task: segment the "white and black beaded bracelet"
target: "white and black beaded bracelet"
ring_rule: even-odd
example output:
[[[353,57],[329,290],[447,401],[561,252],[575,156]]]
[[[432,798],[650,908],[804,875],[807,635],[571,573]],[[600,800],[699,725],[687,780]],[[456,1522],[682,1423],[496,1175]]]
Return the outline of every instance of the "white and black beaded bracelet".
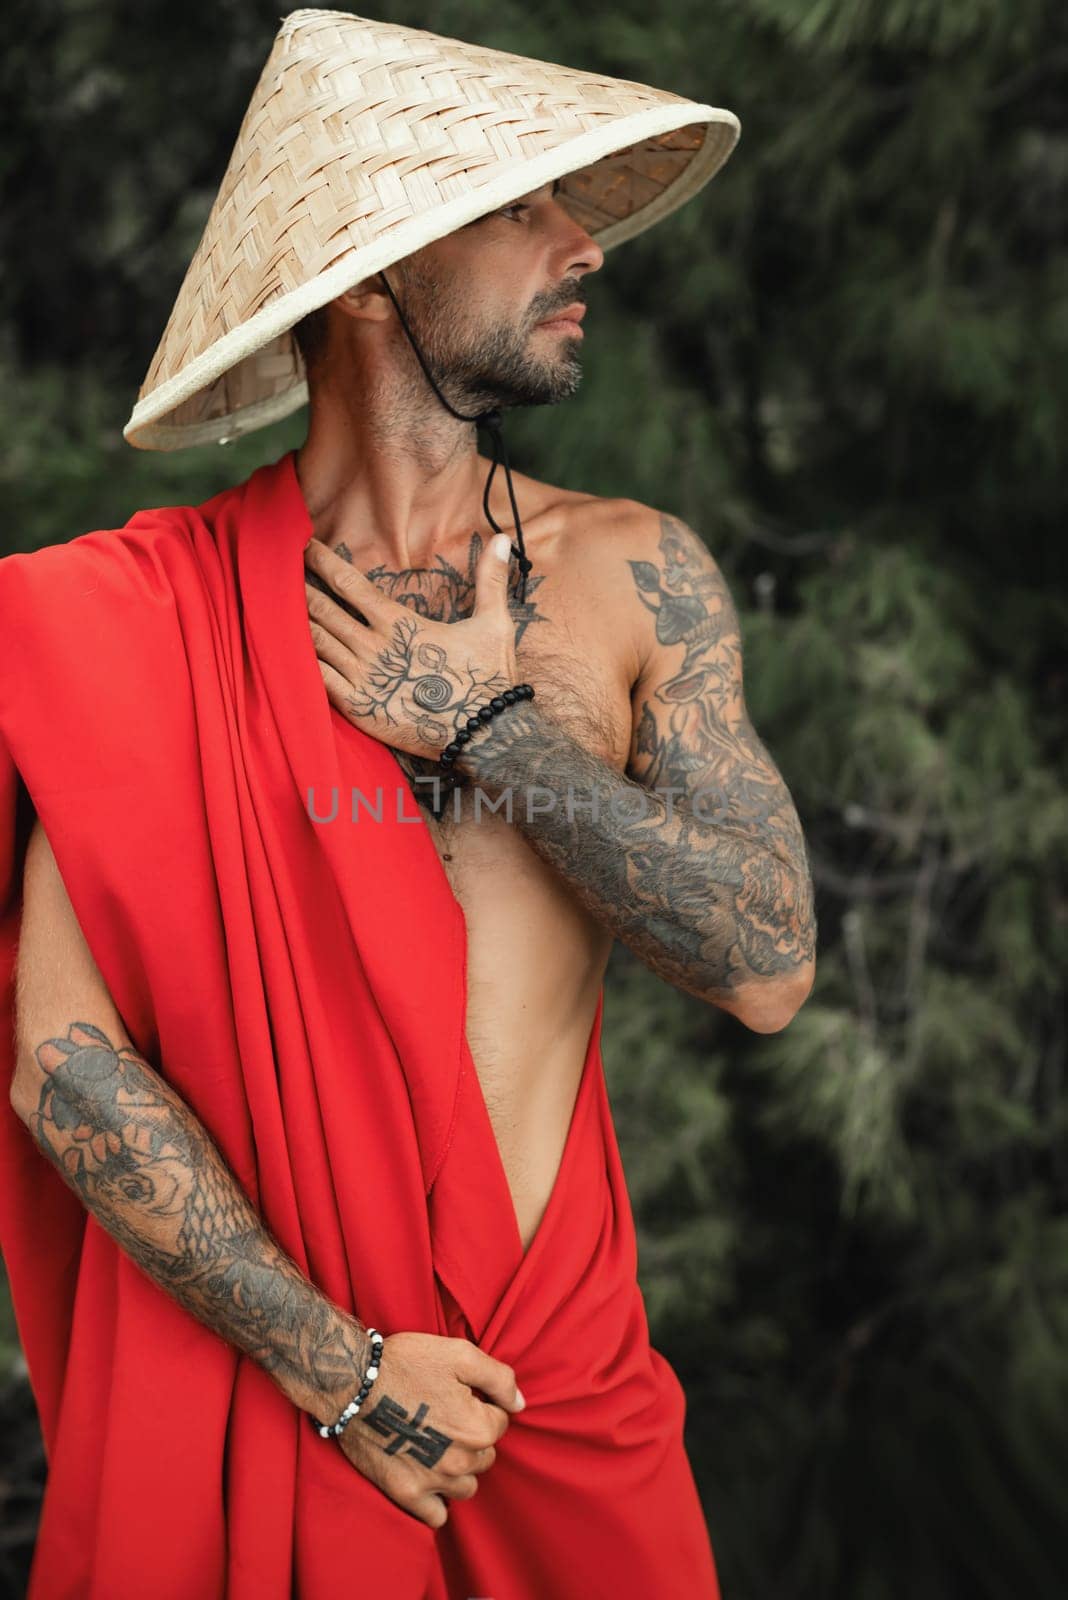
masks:
[[[339,1417],[333,1424],[319,1425],[319,1433],[323,1438],[338,1437],[348,1423],[359,1411],[378,1373],[380,1359],[384,1345],[384,1337],[375,1329],[369,1327],[368,1332],[372,1347],[370,1363],[366,1369],[360,1389]]]

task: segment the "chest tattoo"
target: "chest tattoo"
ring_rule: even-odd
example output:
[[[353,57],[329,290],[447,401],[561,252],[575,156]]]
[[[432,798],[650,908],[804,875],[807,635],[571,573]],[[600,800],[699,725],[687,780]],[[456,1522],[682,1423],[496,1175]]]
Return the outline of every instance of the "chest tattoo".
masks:
[[[439,553],[430,566],[393,570],[382,564],[365,570],[365,574],[384,594],[431,620],[453,622],[469,617],[474,609],[476,572],[484,542],[481,534],[474,532],[469,540],[464,571]],[[520,602],[517,597],[520,575],[517,565],[509,574],[509,607],[516,629],[515,642],[518,647],[528,626],[547,621],[547,617],[537,610],[536,592],[544,580],[542,575],[528,574],[526,601]],[[351,564],[354,556],[348,546],[341,541],[334,550]]]

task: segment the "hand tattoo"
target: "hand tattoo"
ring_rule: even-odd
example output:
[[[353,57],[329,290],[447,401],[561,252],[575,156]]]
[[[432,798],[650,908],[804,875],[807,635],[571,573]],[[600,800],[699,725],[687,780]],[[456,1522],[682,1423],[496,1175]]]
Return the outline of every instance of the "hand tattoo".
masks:
[[[480,679],[469,668],[459,672],[451,665],[445,648],[421,638],[418,621],[405,615],[394,622],[389,643],[379,649],[366,674],[364,683],[346,695],[352,717],[368,717],[391,724],[401,721],[414,728],[423,744],[442,750],[477,709],[509,685],[504,674],[490,672]]]
[[[371,1429],[388,1438],[392,1434],[396,1435],[383,1449],[386,1454],[397,1455],[407,1443],[407,1453],[428,1467],[436,1465],[453,1439],[430,1426],[421,1427],[428,1410],[428,1404],[422,1401],[410,1421],[403,1406],[389,1396],[383,1396],[368,1414],[358,1413],[358,1420],[363,1420]]]
[[[439,647],[418,646],[413,626],[397,624],[388,649],[382,651],[365,693],[351,696],[352,714],[378,716],[390,722],[392,700],[411,684],[412,699],[422,712],[417,725],[421,739],[442,750],[474,711],[507,684],[495,676],[478,685],[451,672]],[[476,570],[485,542],[476,531],[468,544],[466,574],[439,552],[430,566],[393,570],[379,563],[365,574],[385,595],[429,620],[453,622],[467,619],[474,611]],[[445,801],[455,787],[456,779],[443,772],[434,758],[394,749],[392,754],[408,780],[414,798],[442,824]],[[545,576],[528,574],[526,601],[517,600],[519,573],[517,566],[510,574],[509,611],[514,623],[516,646],[528,627],[550,620],[537,609],[536,594]],[[367,620],[313,570],[306,570],[305,579],[362,624]],[[352,550],[343,540],[333,547],[336,554],[353,565]],[[434,809],[436,795],[442,810]]]

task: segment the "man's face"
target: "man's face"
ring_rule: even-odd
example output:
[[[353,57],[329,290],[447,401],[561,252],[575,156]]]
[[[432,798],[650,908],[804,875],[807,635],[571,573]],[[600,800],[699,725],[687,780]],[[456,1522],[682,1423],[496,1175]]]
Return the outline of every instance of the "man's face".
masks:
[[[393,270],[398,299],[412,333],[434,375],[454,405],[475,407],[554,404],[575,392],[581,379],[581,336],[559,327],[538,326],[543,320],[587,299],[581,279],[603,262],[603,251],[554,199],[560,181],[534,191],[409,256]]]

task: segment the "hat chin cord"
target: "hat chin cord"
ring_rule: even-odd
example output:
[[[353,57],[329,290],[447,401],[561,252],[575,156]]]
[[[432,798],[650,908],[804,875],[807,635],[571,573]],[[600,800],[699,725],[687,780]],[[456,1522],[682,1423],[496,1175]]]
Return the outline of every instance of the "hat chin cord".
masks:
[[[378,275],[387,289],[405,333],[435,394],[450,413],[459,420],[480,424],[490,432],[493,446],[493,462],[485,486],[483,503],[485,515],[495,533],[503,532],[493,517],[489,503],[489,493],[498,464],[503,464],[514,520],[517,543],[512,544],[512,551],[517,556],[520,570],[519,601],[525,603],[527,576],[533,565],[526,555],[522,528],[502,428],[502,413],[496,408],[472,416],[466,416],[456,410],[444,396],[430,371],[409,327],[391,286],[382,271]]]

